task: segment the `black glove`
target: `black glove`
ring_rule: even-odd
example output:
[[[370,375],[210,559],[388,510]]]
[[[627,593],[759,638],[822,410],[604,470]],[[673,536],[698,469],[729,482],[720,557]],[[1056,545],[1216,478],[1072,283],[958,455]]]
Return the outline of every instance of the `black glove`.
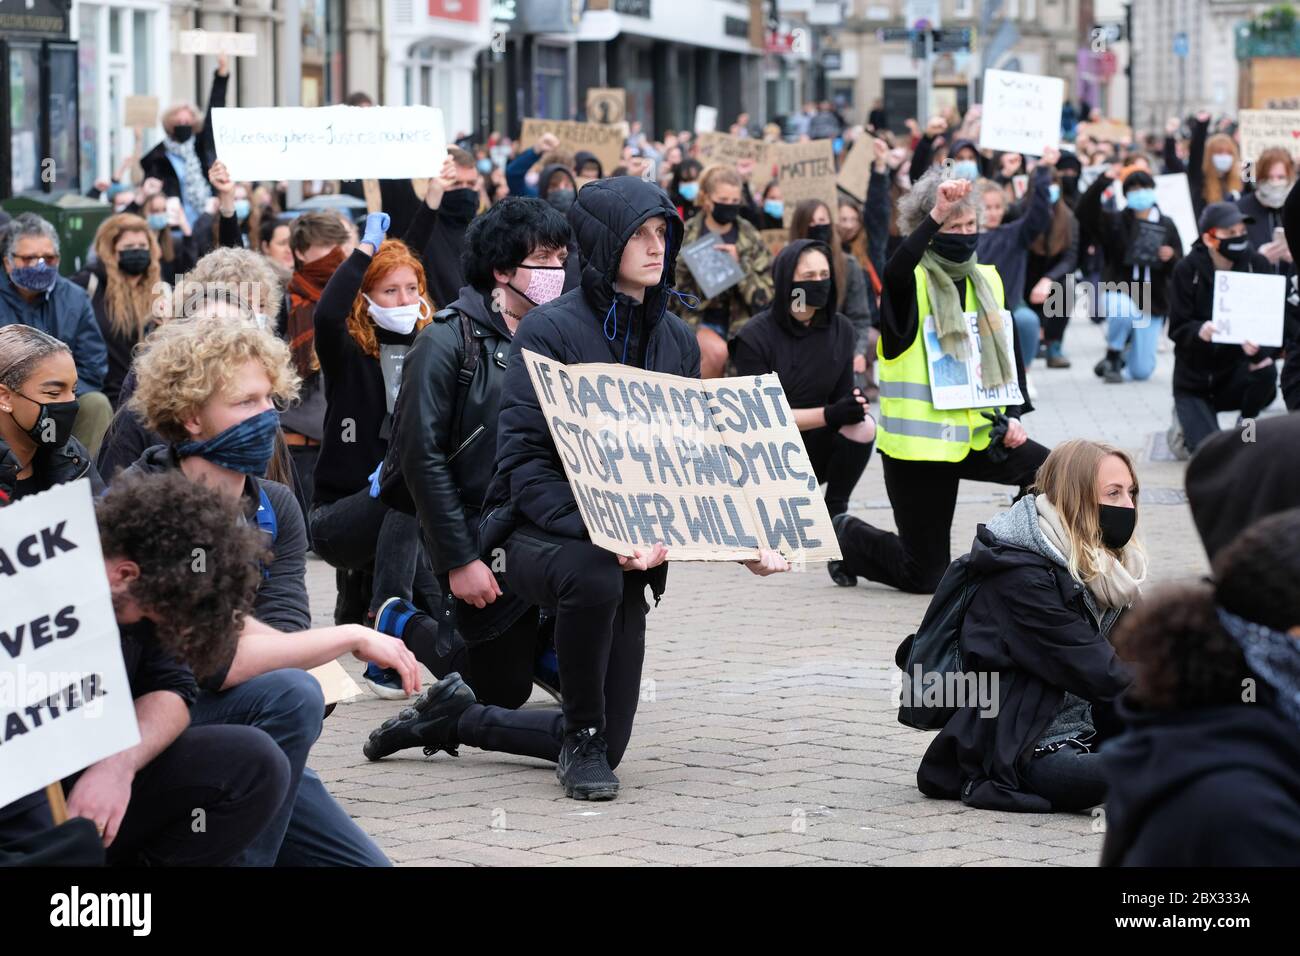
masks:
[[[984,412],[980,414],[992,423],[992,429],[990,435],[990,443],[986,451],[986,457],[990,462],[995,464],[1003,462],[1009,457],[1010,451],[1004,443],[1009,427],[1010,421],[1005,414]]]
[[[827,427],[839,428],[848,425],[859,423],[865,420],[867,405],[858,401],[860,389],[855,388],[850,394],[832,404],[825,405],[823,411]]]
[[[0,441],[0,507],[4,507],[12,501],[16,490],[17,476],[21,468],[20,462],[8,447]]]

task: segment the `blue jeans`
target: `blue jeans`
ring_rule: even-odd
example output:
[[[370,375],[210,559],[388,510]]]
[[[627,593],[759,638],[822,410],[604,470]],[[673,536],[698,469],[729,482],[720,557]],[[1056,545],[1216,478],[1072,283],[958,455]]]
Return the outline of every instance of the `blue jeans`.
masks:
[[[1158,341],[1163,330],[1164,316],[1145,316],[1128,294],[1111,291],[1105,291],[1102,300],[1102,310],[1107,322],[1107,346],[1110,350],[1122,352],[1126,363],[1125,371],[1126,377],[1140,381],[1150,378],[1156,367]]]
[[[306,767],[308,753],[320,735],[325,704],[319,683],[306,671],[289,668],[267,672],[221,692],[202,691],[191,710],[192,726],[220,724],[254,726],[269,734],[289,760],[289,794],[262,831],[234,863],[245,866],[301,865],[334,866],[389,866],[383,853],[331,797],[317,775]]]
[[[1030,368],[1037,355],[1040,335],[1040,323],[1038,315],[1027,304],[1021,304],[1012,311],[1015,327],[1015,332],[1026,369]]]

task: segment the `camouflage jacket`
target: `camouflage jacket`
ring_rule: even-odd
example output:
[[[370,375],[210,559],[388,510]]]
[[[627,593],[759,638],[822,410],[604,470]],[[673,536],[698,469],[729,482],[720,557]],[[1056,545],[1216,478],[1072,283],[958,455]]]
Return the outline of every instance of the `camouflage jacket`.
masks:
[[[713,299],[706,300],[682,256],[677,259],[675,282],[678,291],[697,297],[700,301],[696,309],[690,310],[675,297],[670,308],[694,328],[698,328],[700,318],[711,308],[726,307],[730,316],[727,338],[734,337],[751,316],[770,306],[774,290],[771,270],[772,256],[759,231],[744,218],[737,218],[738,236],[735,244],[739,263],[746,274],[742,280]],[[701,211],[686,223],[682,247],[689,246],[703,235],[705,213]]]

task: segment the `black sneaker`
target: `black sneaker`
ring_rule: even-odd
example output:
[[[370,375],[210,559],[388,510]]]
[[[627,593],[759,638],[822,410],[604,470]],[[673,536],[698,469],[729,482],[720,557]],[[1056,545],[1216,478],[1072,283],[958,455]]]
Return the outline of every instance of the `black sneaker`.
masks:
[[[842,587],[855,587],[858,583],[858,578],[854,575],[844,570],[842,561],[833,561],[827,561],[828,572],[835,585]]]
[[[566,796],[579,800],[610,800],[617,796],[620,784],[610,767],[607,758],[607,745],[603,734],[594,728],[587,728],[580,731],[565,734],[556,769],[556,776],[564,788]]]
[[[458,718],[476,699],[472,689],[462,681],[458,673],[454,672],[425,689],[414,702],[372,732],[363,746],[363,753],[370,761],[376,761],[401,749],[423,746],[426,755],[433,755],[441,749],[457,757],[458,739],[456,733]]]

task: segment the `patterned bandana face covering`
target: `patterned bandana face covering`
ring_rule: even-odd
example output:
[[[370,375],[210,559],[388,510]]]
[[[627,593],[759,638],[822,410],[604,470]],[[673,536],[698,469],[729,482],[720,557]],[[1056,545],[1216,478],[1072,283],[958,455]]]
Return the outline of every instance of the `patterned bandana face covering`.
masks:
[[[1215,607],[1218,617],[1225,630],[1242,649],[1247,665],[1277,693],[1280,708],[1291,721],[1300,727],[1300,640],[1286,633],[1247,620],[1221,607]]]
[[[263,475],[274,453],[276,432],[279,424],[278,411],[269,409],[236,424],[205,441],[188,441],[177,444],[175,451],[179,457],[200,457],[229,470],[250,475]]]

